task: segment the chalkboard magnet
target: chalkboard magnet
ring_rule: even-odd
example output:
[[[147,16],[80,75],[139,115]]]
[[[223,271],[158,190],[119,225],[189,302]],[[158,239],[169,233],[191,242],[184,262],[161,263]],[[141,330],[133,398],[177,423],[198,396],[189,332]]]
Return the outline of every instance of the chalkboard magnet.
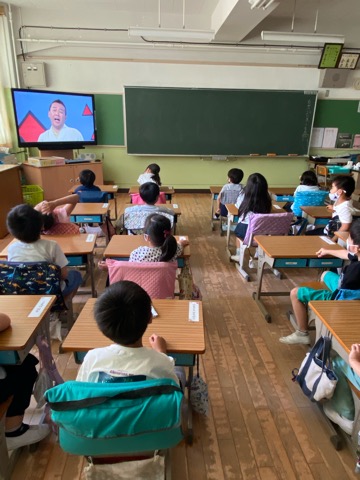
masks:
[[[277,156],[277,154],[275,153],[267,153],[267,156],[272,156],[270,157]]]
[[[288,154],[288,156],[298,156],[298,154]]]
[[[258,153],[251,153],[250,156],[260,156],[260,154]]]

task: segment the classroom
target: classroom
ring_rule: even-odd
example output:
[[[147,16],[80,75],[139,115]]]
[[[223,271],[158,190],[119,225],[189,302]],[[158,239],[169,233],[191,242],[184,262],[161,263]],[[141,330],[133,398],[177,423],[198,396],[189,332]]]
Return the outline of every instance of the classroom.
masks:
[[[261,282],[252,269],[248,283],[230,260],[227,245],[235,253],[235,236],[225,231],[232,217],[224,221],[224,235],[220,235],[220,221],[214,215],[212,187],[225,185],[229,169],[242,168],[244,186],[250,174],[261,172],[271,189],[296,189],[301,174],[309,169],[309,157],[360,156],[360,114],[359,35],[360,11],[357,0],[338,2],[299,0],[196,0],[111,0],[104,2],[66,0],[57,6],[46,1],[13,0],[0,6],[0,122],[0,161],[4,144],[22,165],[22,179],[29,184],[42,185],[46,201],[66,196],[73,185],[65,187],[69,175],[46,178],[46,169],[28,165],[27,158],[40,156],[36,146],[19,147],[11,88],[95,96],[97,143],[70,150],[73,159],[82,155],[98,161],[93,164],[98,184],[114,187],[116,202],[110,201],[110,217],[115,220],[129,203],[128,192],[149,163],[160,164],[161,183],[175,192],[170,203],[179,205],[175,234],[189,238],[191,254],[190,263],[193,279],[200,290],[205,331],[205,352],[200,355],[200,374],[207,384],[209,395],[209,414],[193,414],[193,445],[182,442],[172,450],[172,478],[199,479],[355,478],[356,446],[353,439],[337,451],[332,443],[329,425],[317,404],[310,401],[292,379],[292,369],[299,368],[309,346],[280,344],[278,339],[295,331],[286,313],[292,308],[289,295],[261,296],[265,291],[288,292],[302,283],[318,281],[322,268],[280,268],[281,279],[266,269]],[[78,479],[85,464],[84,458],[63,452],[53,433],[50,440],[42,441],[36,451],[22,450],[14,465],[12,479]],[[107,273],[97,268],[97,261],[102,259],[103,250],[95,247],[95,268],[86,285],[87,292],[74,296],[74,313],[80,313],[88,300],[105,289]],[[4,220],[13,204],[8,199],[16,190],[11,181],[2,182],[0,173],[0,252],[10,243]],[[51,351],[63,379],[74,380],[79,367],[69,351],[60,354],[57,342]],[[337,61],[355,62],[346,68],[318,68],[324,53],[324,43],[341,45]],[[161,124],[155,146],[145,143],[144,126],[169,106],[170,122]],[[314,131],[335,136],[332,147],[310,137]],[[289,33],[288,40],[262,40],[262,32]],[[181,36],[196,30],[210,32],[211,39]],[[178,125],[169,148],[170,127],[180,113],[184,115]],[[360,173],[354,170],[355,193],[360,201]],[[353,146],[340,143],[340,134],[350,134]],[[68,164],[76,176],[87,164]],[[315,38],[295,40],[290,33],[308,34]],[[248,144],[236,142],[238,130]],[[203,115],[196,120],[196,101]],[[265,306],[271,320],[268,324],[261,304]],[[44,131],[47,127],[47,112],[41,122]],[[225,133],[234,133],[230,140],[223,141]],[[219,139],[220,147],[209,147]],[[291,121],[280,122],[288,114]],[[195,130],[196,122],[204,128]]]

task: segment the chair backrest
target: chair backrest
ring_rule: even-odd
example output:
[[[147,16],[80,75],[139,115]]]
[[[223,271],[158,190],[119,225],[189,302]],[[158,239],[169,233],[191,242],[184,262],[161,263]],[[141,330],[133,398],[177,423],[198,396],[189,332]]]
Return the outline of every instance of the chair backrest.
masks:
[[[318,190],[320,191],[301,191],[296,194],[292,208],[294,215],[301,217],[302,213],[301,206],[321,206],[325,204],[325,201],[328,196],[328,191]]]
[[[166,217],[170,220],[171,227],[173,227],[174,220],[174,216],[165,212],[153,210],[155,211],[151,212],[153,211],[143,210],[145,211],[134,209],[133,212],[131,206],[124,212],[124,228],[128,230],[139,230],[144,228],[146,219],[151,213],[155,213],[160,214]]]
[[[139,193],[134,193],[136,194],[130,194],[131,199],[131,203],[134,204],[143,205],[147,203],[141,198],[141,197]],[[157,203],[162,204],[166,204],[166,195],[164,192],[160,192],[160,194]]]
[[[245,238],[243,244],[250,246],[256,246],[256,243],[253,242],[253,237],[256,235],[288,235],[289,231],[293,218],[293,213],[282,213],[280,214],[253,214],[250,218]]]
[[[109,196],[107,192],[97,191],[79,191],[78,194],[80,203],[108,203],[109,199]]]
[[[123,280],[133,281],[145,289],[151,298],[160,298],[158,299],[174,298],[177,262],[135,262],[119,261],[107,258],[106,263],[108,267],[110,284]]]
[[[134,382],[96,383],[69,381],[45,391],[45,397],[50,406],[52,420],[59,425],[59,441],[62,448],[67,452],[78,455],[109,455],[149,451],[170,448],[178,444],[183,436],[181,426],[181,406],[183,395],[181,388],[171,379],[156,379]]]
[[[16,262],[0,261],[0,295],[8,295],[12,294],[25,295],[56,295],[57,298],[53,308],[59,310],[66,309],[66,307],[61,290],[61,270],[58,265],[47,262]]]

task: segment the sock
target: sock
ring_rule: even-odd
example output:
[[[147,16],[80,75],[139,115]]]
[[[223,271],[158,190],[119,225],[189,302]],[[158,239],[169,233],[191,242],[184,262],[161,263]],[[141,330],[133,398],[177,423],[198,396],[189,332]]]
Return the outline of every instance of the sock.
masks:
[[[17,437],[24,434],[29,428],[29,425],[22,423],[20,427],[13,431],[7,432],[5,432],[5,436],[10,438],[11,437]]]

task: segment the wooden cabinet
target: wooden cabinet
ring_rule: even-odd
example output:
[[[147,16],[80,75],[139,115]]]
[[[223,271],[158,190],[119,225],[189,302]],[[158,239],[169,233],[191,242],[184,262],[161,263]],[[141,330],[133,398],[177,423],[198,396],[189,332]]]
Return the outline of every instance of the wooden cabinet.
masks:
[[[13,206],[23,203],[22,192],[20,180],[20,171],[18,166],[10,165],[0,165],[0,238],[5,237],[8,233],[6,225],[6,218],[9,211]]]
[[[103,184],[103,170],[101,162],[90,162],[92,163],[70,164],[57,166],[41,167],[37,167],[24,163],[22,167],[27,184],[39,185],[44,191],[44,199],[51,200],[59,198],[68,195],[71,188],[75,185],[79,185],[79,175],[82,170],[89,169],[95,173],[96,179],[95,184]]]

